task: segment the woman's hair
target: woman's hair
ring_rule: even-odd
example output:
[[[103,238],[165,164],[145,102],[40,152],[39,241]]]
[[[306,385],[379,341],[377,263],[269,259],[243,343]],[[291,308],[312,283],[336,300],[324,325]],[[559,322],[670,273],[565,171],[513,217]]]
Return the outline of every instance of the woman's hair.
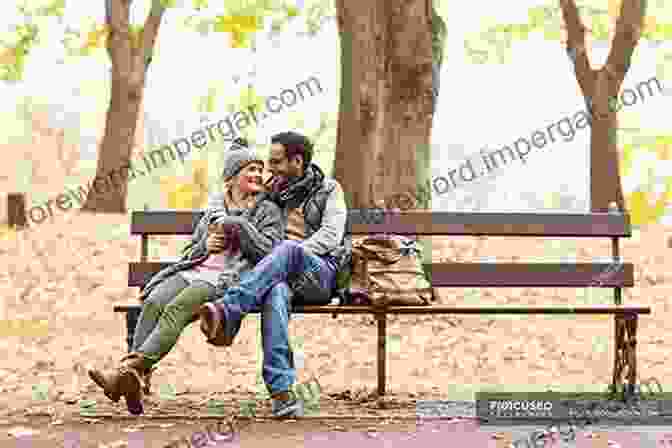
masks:
[[[240,172],[233,177],[227,180],[223,180],[223,187],[225,192],[229,190],[234,183],[237,182],[238,179],[243,170],[240,171]],[[263,166],[264,165],[260,162],[250,162],[247,166],[254,164],[259,164]]]

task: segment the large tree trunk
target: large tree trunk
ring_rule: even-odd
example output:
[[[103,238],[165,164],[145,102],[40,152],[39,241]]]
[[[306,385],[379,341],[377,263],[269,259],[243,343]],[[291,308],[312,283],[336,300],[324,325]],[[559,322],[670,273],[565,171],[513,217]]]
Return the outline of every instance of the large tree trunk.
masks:
[[[142,91],[128,85],[127,81],[114,74],[112,81],[110,104],[107,114],[105,131],[100,148],[97,163],[96,176],[92,182],[87,198],[82,210],[103,213],[125,213],[129,177],[125,175],[123,168],[130,160],[135,141],[136,128],[138,120]]]
[[[384,203],[387,208],[415,208],[416,199],[427,196],[418,192],[418,185],[426,184],[417,178],[418,170],[429,163],[428,152],[433,110],[432,79],[431,0],[370,0],[366,1],[336,0],[341,48],[341,91],[334,175],[344,187],[348,208],[370,208]]]
[[[574,0],[559,0],[567,30],[567,51],[574,65],[575,74],[583,95],[591,111],[590,184],[590,200],[592,212],[606,212],[610,202],[616,202],[620,210],[626,210],[619,170],[619,156],[617,144],[617,113],[620,108],[618,101],[618,94],[631,62],[631,57],[640,37],[645,11],[646,0],[622,0],[619,17],[617,21],[613,43],[605,65],[600,70],[592,70],[585,47],[585,36],[586,28],[581,20]]]
[[[151,9],[139,38],[135,41],[129,30],[130,4],[132,0],[106,0],[106,21],[109,31],[106,45],[112,64],[112,75],[110,103],[107,114],[105,130],[98,156],[96,173],[82,210],[91,212],[108,213],[125,213],[129,176],[129,163],[135,142],[136,130],[145,83],[146,73],[151,61],[151,57],[161,20],[165,10],[160,0],[153,0]]]
[[[619,164],[619,152],[617,144],[617,131],[618,127],[617,112],[614,107],[610,106],[609,97],[616,98],[621,85],[610,81],[605,72],[600,70],[595,79],[592,112],[590,154],[591,204],[591,212],[603,212],[608,211],[609,203],[616,202],[620,210],[625,210],[625,202],[620,175]],[[600,92],[609,92],[608,96]]]

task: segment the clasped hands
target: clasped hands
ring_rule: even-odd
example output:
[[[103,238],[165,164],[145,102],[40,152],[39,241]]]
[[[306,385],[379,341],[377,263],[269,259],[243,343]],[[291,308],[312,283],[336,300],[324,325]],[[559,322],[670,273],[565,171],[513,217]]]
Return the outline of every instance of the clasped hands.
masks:
[[[209,229],[208,236],[206,240],[206,249],[211,253],[218,253],[228,251],[234,253],[240,250],[240,228],[238,224],[228,223],[221,224],[210,224]]]

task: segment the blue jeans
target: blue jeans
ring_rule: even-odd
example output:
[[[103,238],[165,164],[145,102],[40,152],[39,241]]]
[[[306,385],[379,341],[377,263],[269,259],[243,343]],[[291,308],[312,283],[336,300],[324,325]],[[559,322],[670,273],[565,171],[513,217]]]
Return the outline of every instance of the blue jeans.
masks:
[[[289,345],[289,321],[291,313],[292,293],[288,285],[287,280],[290,273],[309,271],[317,272],[322,287],[332,290],[335,285],[336,268],[330,261],[307,252],[297,241],[285,240],[275,247],[273,251],[258,263],[255,268],[242,275],[239,284],[228,289],[224,297],[215,302],[224,308],[227,320],[235,322],[236,328],[247,313],[261,311],[263,362],[262,376],[270,394],[287,391],[295,381],[296,375],[292,351]]]

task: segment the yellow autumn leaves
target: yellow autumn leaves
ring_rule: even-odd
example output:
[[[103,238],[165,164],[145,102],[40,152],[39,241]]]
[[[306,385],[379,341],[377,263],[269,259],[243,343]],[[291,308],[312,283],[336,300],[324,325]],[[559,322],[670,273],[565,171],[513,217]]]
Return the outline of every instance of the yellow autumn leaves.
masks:
[[[109,35],[109,27],[104,24],[94,24],[92,29],[87,32],[82,49],[85,53],[95,49],[100,48],[104,48],[106,44],[107,39]]]
[[[252,15],[246,16],[241,15],[239,16],[234,15],[230,16],[219,16],[214,19],[214,32],[227,32],[231,34],[232,38],[231,44],[232,48],[242,48],[247,45],[250,36],[261,29],[261,17]],[[104,48],[109,34],[109,27],[105,24],[93,24],[91,29],[86,32],[81,50],[86,53],[99,48]],[[142,34],[142,25],[130,25],[129,29],[135,49],[139,45]]]
[[[665,178],[664,185],[656,191],[655,185],[646,185],[646,179],[640,179],[648,188],[639,188],[626,196],[626,205],[633,225],[643,225],[655,223],[665,215],[668,205],[672,204],[672,175]],[[655,156],[655,163],[672,163],[672,136],[655,136],[653,145],[649,148],[638,150],[652,152]],[[636,147],[631,144],[624,144],[622,150],[622,159],[620,165],[622,179],[638,167],[635,167],[636,160],[635,151]],[[651,167],[648,171],[652,171],[656,167]],[[655,177],[650,175],[649,179]]]
[[[231,43],[232,48],[242,48],[246,46],[250,35],[260,30],[261,28],[261,18],[253,15],[248,16],[238,15],[240,16],[233,15],[231,16],[218,16],[215,21],[214,30],[217,32],[226,32],[231,33],[232,38]]]
[[[206,160],[197,160],[192,163],[194,165],[192,182],[179,182],[180,179],[174,176],[169,176],[161,178],[161,188],[166,196],[169,208],[179,210],[190,210],[199,209],[206,205],[208,194],[208,165]]]
[[[81,48],[82,54],[88,54],[96,49],[105,48],[110,32],[110,27],[106,24],[92,24],[91,28],[85,32],[85,36]],[[129,30],[131,42],[133,48],[138,48],[140,45],[142,37],[143,25],[129,25]]]

